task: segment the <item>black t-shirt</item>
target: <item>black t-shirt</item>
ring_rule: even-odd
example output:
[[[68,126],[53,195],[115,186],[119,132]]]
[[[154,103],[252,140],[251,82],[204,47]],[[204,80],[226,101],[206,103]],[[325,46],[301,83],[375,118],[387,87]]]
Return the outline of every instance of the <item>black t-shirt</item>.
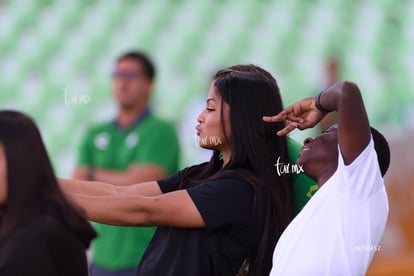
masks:
[[[51,216],[45,215],[29,225],[23,226],[16,230],[6,241],[1,247],[0,252],[0,276],[7,276],[84,276],[88,275],[87,261],[85,251],[85,241],[82,242],[76,235],[64,227],[61,223]]]
[[[206,225],[206,228],[196,228],[158,227],[138,267],[136,275],[146,276],[151,275],[178,275],[182,276],[217,275],[236,275],[244,260],[254,249],[259,239],[256,217],[252,215],[254,191],[250,184],[239,179],[224,179],[214,180],[186,189],[200,213]],[[163,193],[177,190],[179,186],[179,175],[175,175],[157,182]]]

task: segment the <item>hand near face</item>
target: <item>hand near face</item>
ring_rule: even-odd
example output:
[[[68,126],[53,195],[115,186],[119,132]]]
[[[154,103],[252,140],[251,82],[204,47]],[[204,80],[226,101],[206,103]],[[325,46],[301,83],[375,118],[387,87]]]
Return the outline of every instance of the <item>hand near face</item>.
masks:
[[[286,120],[286,126],[281,130],[277,132],[277,136],[282,136],[287,134],[296,128],[302,130],[313,127],[326,115],[318,110],[315,104],[315,98],[306,98],[297,102],[290,106],[285,109],[278,114],[274,116],[264,116],[263,119],[266,122],[278,122]]]

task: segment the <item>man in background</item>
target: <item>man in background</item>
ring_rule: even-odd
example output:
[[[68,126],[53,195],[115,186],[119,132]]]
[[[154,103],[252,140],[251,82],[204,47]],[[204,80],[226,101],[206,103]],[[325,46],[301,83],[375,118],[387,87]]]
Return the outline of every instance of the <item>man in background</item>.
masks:
[[[99,181],[113,183],[117,185],[128,185],[163,178],[178,170],[179,148],[178,138],[173,126],[169,123],[158,118],[152,114],[149,108],[149,101],[155,75],[155,68],[147,56],[138,52],[129,52],[120,56],[117,60],[113,74],[113,92],[118,105],[118,113],[114,120],[91,127],[86,133],[80,147],[78,163],[73,175],[75,179]],[[153,234],[155,229],[151,227],[124,227],[95,224],[95,228],[98,234],[92,246],[92,253],[91,276],[132,276]]]

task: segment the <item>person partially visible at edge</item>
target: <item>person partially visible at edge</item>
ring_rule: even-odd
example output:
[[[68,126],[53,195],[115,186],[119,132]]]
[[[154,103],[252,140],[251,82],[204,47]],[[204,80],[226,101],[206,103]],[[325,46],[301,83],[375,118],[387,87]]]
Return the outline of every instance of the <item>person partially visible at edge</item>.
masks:
[[[283,136],[295,128],[302,129],[313,127],[329,112],[336,111],[339,121],[314,139],[307,137],[297,162],[303,166],[305,174],[317,181],[320,188],[285,230],[279,240],[275,249],[273,259],[273,267],[270,275],[316,275],[365,275],[375,253],[380,247],[379,243],[386,224],[389,208],[383,177],[389,167],[390,159],[390,151],[386,139],[376,130],[370,127],[368,118],[358,86],[350,82],[339,82],[322,91],[316,98],[309,98],[299,101],[273,117],[263,117],[266,122],[276,122],[288,119],[288,125],[277,134]]]
[[[288,143],[289,159],[288,163],[278,165],[283,166],[288,166],[289,169],[286,171],[280,168],[280,173],[286,173],[290,174],[293,178],[293,187],[294,199],[295,213],[298,213],[317,190],[318,186],[316,182],[305,175],[302,171],[298,169],[294,170],[292,165],[296,164],[297,159],[303,145],[295,140],[288,137],[287,139]],[[279,88],[275,79],[269,72],[258,66],[251,64],[246,65],[238,65],[232,66],[227,69],[228,71],[247,72],[252,72],[260,74],[269,81],[272,85],[274,90],[278,97],[281,97],[280,93]],[[279,164],[275,164],[275,169],[277,170],[276,166]]]
[[[233,72],[223,70],[216,73],[207,96],[206,107],[197,118],[197,134],[200,138],[200,147],[214,151],[209,162],[184,169],[177,174],[161,180],[148,182],[126,187],[118,187],[109,184],[60,179],[61,185],[72,199],[85,209],[90,220],[115,225],[158,225],[157,230],[138,267],[136,275],[236,275],[245,259],[249,262],[249,275],[269,275],[272,263],[272,252],[280,235],[294,216],[292,185],[289,174],[277,174],[274,165],[279,155],[284,163],[288,161],[287,137],[278,137],[273,134],[284,127],[283,123],[268,124],[262,121],[262,115],[279,112],[283,109],[280,95],[275,92],[273,84],[259,73]],[[212,136],[222,143],[210,143]]]
[[[78,164],[73,175],[74,179],[108,182],[119,186],[123,186],[163,178],[177,171],[179,159],[179,145],[177,136],[173,125],[155,116],[149,108],[149,101],[155,78],[155,68],[152,62],[145,54],[138,52],[128,52],[118,58],[112,75],[114,95],[118,105],[118,113],[113,121],[99,124],[92,127],[87,131],[80,146]],[[124,276],[133,275],[138,264],[155,231],[154,227],[124,227],[95,224],[95,228],[98,233],[98,238],[92,243],[92,253],[91,276]]]
[[[22,113],[4,110],[0,112],[0,275],[7,276],[29,275],[34,276],[88,276],[87,260],[85,252],[91,241],[96,235],[92,227],[84,217],[83,212],[70,204],[59,187],[49,158],[37,127],[31,119]]]

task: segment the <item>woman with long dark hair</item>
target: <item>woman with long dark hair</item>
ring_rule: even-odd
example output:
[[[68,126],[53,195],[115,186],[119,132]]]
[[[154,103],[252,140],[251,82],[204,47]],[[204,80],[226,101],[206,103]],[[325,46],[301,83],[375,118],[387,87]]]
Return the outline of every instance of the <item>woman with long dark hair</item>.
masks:
[[[4,276],[29,275],[41,276],[88,275],[86,255],[85,250],[88,246],[95,233],[80,211],[71,206],[60,189],[38,129],[32,120],[19,112],[11,111],[0,111],[0,275]]]
[[[282,103],[279,93],[275,93],[274,84],[260,73],[250,72],[239,72],[230,68],[217,72],[210,88],[206,102],[206,107],[197,118],[198,124],[196,128],[200,146],[214,151],[209,162],[191,167],[165,179],[124,187],[117,187],[104,183],[88,182],[73,180],[61,180],[61,185],[74,200],[85,209],[89,220],[116,225],[158,225],[157,230],[137,270],[137,275],[236,275],[243,262],[247,259],[250,275],[268,275],[272,265],[272,253],[278,238],[293,217],[292,185],[288,174],[278,175],[275,166],[278,159],[286,164],[289,160],[286,137],[278,137],[274,134],[285,126],[281,123],[266,124],[262,120],[263,115],[282,111]]]

